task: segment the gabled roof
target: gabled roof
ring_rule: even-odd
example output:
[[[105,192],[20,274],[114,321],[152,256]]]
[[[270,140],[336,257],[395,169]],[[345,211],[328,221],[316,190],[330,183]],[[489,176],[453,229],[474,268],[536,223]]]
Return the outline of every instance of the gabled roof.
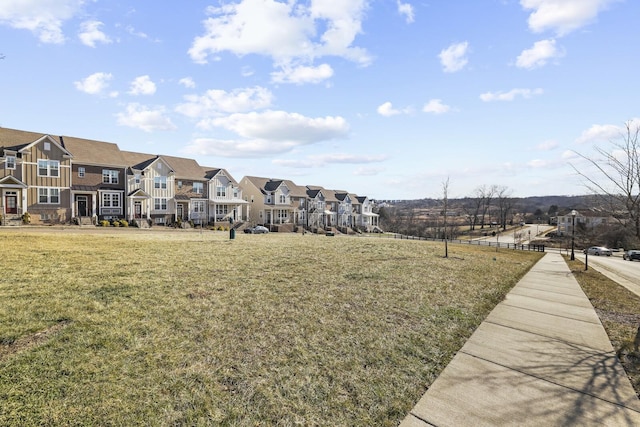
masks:
[[[344,202],[347,198],[348,196],[350,200],[349,194],[345,191],[338,190],[334,190],[334,194],[337,200],[341,202]]]
[[[307,189],[306,193],[308,197],[314,199],[321,193],[321,189],[313,189],[307,188]]]
[[[124,157],[132,170],[143,170],[147,168],[157,161],[161,161],[169,167],[173,172],[173,170],[167,161],[163,157],[165,156],[146,154],[148,153],[141,153],[125,151],[121,151]]]
[[[175,173],[176,178],[204,181],[206,178],[201,167],[196,160],[192,159],[162,155],[162,157],[168,164]]]
[[[124,168],[128,166],[127,161],[117,144],[99,141],[78,138],[66,136],[62,136],[60,139],[64,147],[73,154],[75,164],[79,163],[95,165],[100,165]]]
[[[312,186],[310,185],[306,187],[311,190],[320,190],[323,194],[325,198],[325,202],[335,202],[339,200],[336,197],[335,192],[331,190],[328,190],[320,186]]]
[[[233,177],[226,169],[222,168],[206,167],[202,167],[204,174],[205,178],[210,180],[217,176],[219,174],[224,174],[224,176],[228,178],[235,186],[236,186],[240,185],[238,183]]]
[[[16,151],[16,152],[28,146],[34,142],[47,135],[48,134],[42,133],[28,132],[19,130],[0,127],[0,148],[4,150]]]
[[[44,140],[47,140],[53,144],[59,149],[64,152],[66,156],[73,157],[71,153],[61,145],[59,137],[52,136],[48,134],[41,133],[27,132],[19,130],[3,128],[0,128],[0,151],[3,157],[5,151],[9,151],[20,152],[26,150]]]
[[[9,188],[19,188],[26,189],[28,186],[23,182],[17,178],[11,175],[8,175],[0,179],[0,187]]]

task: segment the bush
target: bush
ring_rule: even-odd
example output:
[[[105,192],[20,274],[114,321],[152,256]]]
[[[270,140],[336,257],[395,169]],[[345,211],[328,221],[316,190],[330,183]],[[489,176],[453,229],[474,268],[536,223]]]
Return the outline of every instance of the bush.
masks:
[[[21,217],[23,224],[30,224],[30,214],[28,212],[24,212],[26,213],[23,213],[22,217]]]
[[[125,227],[129,227],[129,222],[124,219],[119,220],[120,226]]]
[[[99,222],[100,226],[105,227],[109,227],[111,225],[109,221],[107,220],[102,220]]]
[[[114,219],[113,221],[112,219],[111,225],[114,227],[120,227],[120,221],[116,219]]]

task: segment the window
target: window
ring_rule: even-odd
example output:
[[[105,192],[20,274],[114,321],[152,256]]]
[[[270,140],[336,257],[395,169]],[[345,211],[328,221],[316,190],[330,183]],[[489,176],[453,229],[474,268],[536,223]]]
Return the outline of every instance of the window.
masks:
[[[105,169],[102,171],[102,175],[103,179],[102,181],[103,183],[112,184],[117,184],[118,182],[118,175],[119,175],[117,170],[111,170]]]
[[[140,184],[141,180],[141,174],[137,173],[134,176],[135,184]]]
[[[193,192],[199,194],[203,194],[203,183],[201,182],[194,182],[193,185]]]
[[[51,147],[51,146],[50,142],[44,142],[44,150],[46,151],[50,151]]]
[[[226,215],[228,212],[228,206],[226,205],[216,205],[216,215],[220,216],[221,215]]]
[[[80,178],[84,178],[85,176],[85,168],[83,167],[79,167],[78,170],[78,177]]]
[[[16,160],[15,156],[6,156],[6,168],[9,169],[15,169],[16,165]]]
[[[195,201],[193,205],[193,209],[194,213],[204,213],[205,211],[205,205],[204,201]]]
[[[281,204],[285,204],[286,202],[286,195],[282,194],[280,195],[279,196],[279,203]]]
[[[120,207],[120,194],[118,193],[103,193],[102,198],[102,206],[105,207]]]
[[[154,188],[159,189],[167,189],[167,177],[165,176],[158,176],[154,178]]]
[[[177,185],[178,189],[182,189],[183,183],[180,179],[177,183]]]
[[[165,198],[155,198],[154,201],[154,209],[157,210],[167,210],[167,199]]]
[[[38,188],[38,199],[40,204],[59,204],[60,201],[59,196],[59,188]]]
[[[38,160],[38,176],[45,177],[59,177],[59,161],[53,160]]]
[[[239,194],[239,190],[238,188],[234,188],[233,191],[233,196],[234,198],[238,198],[240,197]]]
[[[218,186],[216,189],[216,196],[219,197],[226,197],[226,187],[222,186]]]

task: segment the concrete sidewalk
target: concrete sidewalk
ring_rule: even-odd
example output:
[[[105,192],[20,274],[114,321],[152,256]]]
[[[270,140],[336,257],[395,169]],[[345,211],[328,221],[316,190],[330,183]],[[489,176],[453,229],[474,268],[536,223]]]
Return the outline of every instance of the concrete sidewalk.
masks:
[[[439,426],[586,426],[591,425],[640,426],[640,403],[591,304],[559,254],[547,253],[521,280],[478,328],[403,421],[400,427]]]

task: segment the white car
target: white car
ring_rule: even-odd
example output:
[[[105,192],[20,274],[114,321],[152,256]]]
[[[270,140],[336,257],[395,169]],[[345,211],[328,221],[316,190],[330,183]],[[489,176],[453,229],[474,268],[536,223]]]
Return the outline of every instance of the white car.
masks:
[[[605,247],[595,246],[593,246],[586,249],[583,252],[589,255],[603,256],[611,256],[612,254],[612,250]]]

